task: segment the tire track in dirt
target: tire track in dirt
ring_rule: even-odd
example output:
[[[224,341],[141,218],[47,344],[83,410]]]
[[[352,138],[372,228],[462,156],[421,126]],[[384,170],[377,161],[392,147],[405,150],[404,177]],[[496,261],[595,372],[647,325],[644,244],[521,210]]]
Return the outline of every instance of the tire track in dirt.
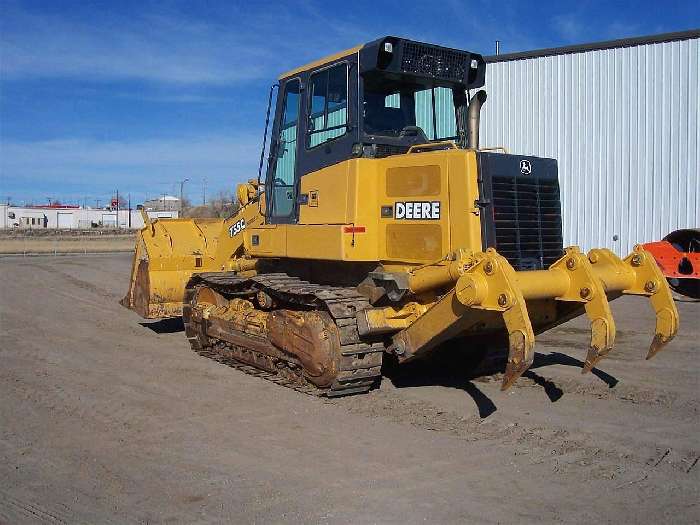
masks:
[[[6,523],[10,524],[31,522],[33,523],[56,524],[63,524],[74,523],[75,519],[71,516],[57,510],[35,502],[22,499],[11,495],[4,490],[0,490],[0,523]]]
[[[584,396],[602,400],[613,400],[636,405],[642,405],[675,412],[680,417],[697,417],[700,407],[697,400],[681,397],[678,393],[656,389],[649,389],[627,384],[616,384],[612,386],[599,383],[582,382],[574,378],[557,378],[539,373],[530,373],[526,373],[519,381],[517,388],[526,388],[543,389],[553,391],[558,396],[565,394]],[[487,376],[483,376],[473,380],[479,383],[502,383],[502,374],[498,373]]]
[[[110,397],[106,402],[89,393],[81,394],[83,388],[87,393],[95,388],[91,386],[73,382],[69,385],[70,391],[62,384],[49,383],[44,377],[38,381],[22,378],[9,374],[2,370],[0,376],[5,386],[5,395],[14,395],[22,400],[51,411],[53,414],[67,416],[92,425],[96,423],[108,430],[117,437],[123,431],[138,431],[166,416],[159,411],[155,400],[125,401],[118,397]]]
[[[695,449],[679,450],[670,450],[665,456],[661,450],[651,457],[618,449],[612,446],[576,437],[565,428],[556,426],[531,426],[516,421],[505,425],[490,422],[477,416],[465,417],[422,400],[406,399],[391,391],[375,391],[367,395],[340,399],[325,402],[340,406],[352,413],[361,414],[371,418],[380,418],[396,423],[451,435],[469,442],[482,441],[492,441],[503,447],[515,456],[528,456],[530,463],[537,464],[547,463],[555,473],[572,475],[582,479],[611,479],[644,471],[651,463],[664,468],[671,467],[675,476],[683,476],[694,470],[700,453]],[[657,456],[664,456],[661,461],[656,462]]]
[[[50,267],[37,262],[26,263],[26,266],[38,269],[44,271],[53,275],[57,275],[63,278],[67,282],[83,290],[87,291],[104,298],[117,301],[121,299],[120,295],[111,292],[92,283],[75,277],[67,272],[57,269],[55,265]]]
[[[552,400],[557,400],[565,394],[576,395],[603,400],[613,400],[663,410],[666,415],[669,410],[681,418],[697,417],[700,410],[700,401],[683,395],[673,391],[656,388],[646,388],[627,383],[622,383],[616,378],[599,368],[594,368],[588,375],[560,376],[556,377],[548,373],[552,365],[562,365],[579,369],[583,366],[583,362],[560,352],[555,351],[547,353],[536,351],[534,363],[516,383],[515,388],[526,388],[543,389]],[[474,369],[465,374],[465,378],[474,382],[487,384],[502,382],[507,356],[503,351],[494,351]],[[600,381],[591,382],[589,378],[595,375]]]

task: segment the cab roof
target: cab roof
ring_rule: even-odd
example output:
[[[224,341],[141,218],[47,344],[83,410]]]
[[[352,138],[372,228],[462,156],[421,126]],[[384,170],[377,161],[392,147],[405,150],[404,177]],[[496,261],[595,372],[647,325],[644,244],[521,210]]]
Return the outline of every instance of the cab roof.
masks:
[[[483,87],[485,80],[485,63],[483,57],[479,54],[393,36],[385,36],[376,40],[359,45],[322,58],[293,69],[282,74],[278,79],[283,81],[353,55],[358,54],[359,74],[369,74],[379,72],[386,78],[402,79],[407,77],[418,79],[442,82],[448,84],[460,83],[468,89]]]
[[[360,44],[356,46],[334,54],[329,55],[286,72],[279,76],[279,80],[291,77],[303,72],[314,68],[333,61],[343,57],[351,55],[357,52],[363,48],[366,44]]]

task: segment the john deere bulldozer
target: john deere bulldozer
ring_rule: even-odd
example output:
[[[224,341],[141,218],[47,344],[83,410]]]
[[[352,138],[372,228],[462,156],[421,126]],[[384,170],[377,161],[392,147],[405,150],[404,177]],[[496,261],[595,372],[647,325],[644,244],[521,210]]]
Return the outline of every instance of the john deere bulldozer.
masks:
[[[479,116],[484,101],[485,60],[478,54],[387,36],[284,73],[269,94],[275,103],[268,149],[266,125],[258,178],[238,187],[239,212],[226,219],[149,219],[138,235],[129,290],[122,303],[147,319],[182,316],[187,337],[195,351],[303,392],[331,396],[366,392],[379,382],[383,357],[392,353],[400,363],[420,357],[447,341],[460,340],[457,352],[475,352],[475,338],[507,336],[509,351],[501,388],[508,389],[533,362],[535,335],[584,313],[590,321],[591,337],[583,372],[590,371],[613,347],[616,329],[608,302],[625,293],[649,297],[657,323],[647,359],[662,349],[678,332],[678,314],[666,281],[651,256],[639,246],[623,260],[605,248],[583,253],[577,247],[563,247],[557,161],[479,148]]]

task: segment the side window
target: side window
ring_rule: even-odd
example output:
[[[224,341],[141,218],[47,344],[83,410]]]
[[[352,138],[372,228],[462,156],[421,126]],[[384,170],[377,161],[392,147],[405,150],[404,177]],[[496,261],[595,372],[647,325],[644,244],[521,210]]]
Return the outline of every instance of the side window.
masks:
[[[346,64],[339,64],[335,66],[314,74],[310,78],[309,84],[310,88],[310,99],[308,121],[307,147],[311,148],[343,135],[347,132],[347,91],[348,73]]]
[[[448,88],[440,87],[418,91],[415,91],[416,125],[422,128],[429,140],[436,140],[456,138],[457,133],[456,128],[455,108],[452,90]]]
[[[277,150],[275,156],[275,160],[273,180],[268,183],[271,188],[272,216],[279,217],[289,217],[293,211],[294,205],[294,189],[296,158],[296,150],[300,94],[300,84],[298,78],[285,83],[284,110],[277,137]]]
[[[396,93],[385,96],[385,108],[401,109],[400,97],[400,93]]]

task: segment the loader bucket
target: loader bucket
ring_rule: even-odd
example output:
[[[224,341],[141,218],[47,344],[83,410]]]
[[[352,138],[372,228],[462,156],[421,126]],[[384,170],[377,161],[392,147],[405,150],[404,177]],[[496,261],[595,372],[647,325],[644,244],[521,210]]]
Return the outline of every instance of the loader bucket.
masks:
[[[122,305],[137,312],[141,317],[150,319],[157,318],[179,317],[182,313],[182,302],[185,285],[194,272],[211,271],[219,237],[224,219],[156,219],[152,221],[146,218],[144,227],[138,232],[128,292],[121,301]]]

